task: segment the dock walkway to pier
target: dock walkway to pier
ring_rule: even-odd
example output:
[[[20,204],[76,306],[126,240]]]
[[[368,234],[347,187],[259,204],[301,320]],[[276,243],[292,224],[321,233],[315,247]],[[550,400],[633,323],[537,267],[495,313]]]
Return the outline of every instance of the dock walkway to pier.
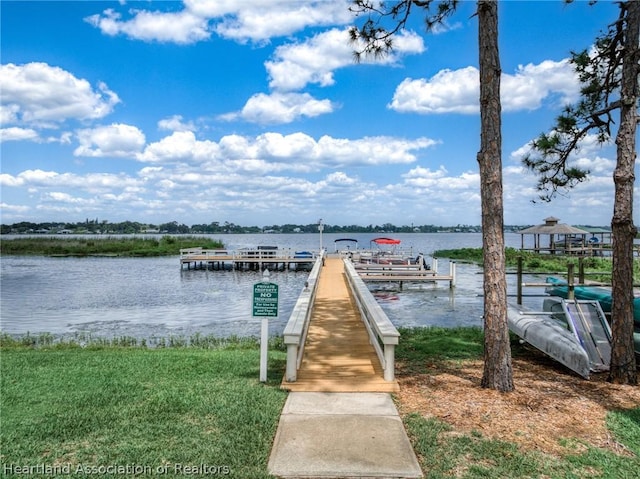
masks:
[[[284,334],[287,347],[287,372],[281,386],[291,391],[282,412],[268,465],[270,474],[284,479],[305,477],[340,478],[352,477],[421,478],[423,474],[390,393],[399,390],[393,371],[394,366],[393,353],[399,335],[375,301],[349,260],[337,256],[319,260],[310,274],[308,284],[295,307]]]
[[[380,362],[380,354],[376,351],[373,338],[362,318],[361,308],[355,299],[348,281],[344,260],[339,257],[327,257],[320,271],[315,298],[312,302],[308,327],[301,360],[294,381],[283,380],[282,387],[291,391],[338,392],[398,392],[398,383],[394,380],[385,380],[385,373]],[[395,332],[395,344],[399,336],[393,327],[389,324]],[[287,342],[287,330],[285,330],[285,342]]]

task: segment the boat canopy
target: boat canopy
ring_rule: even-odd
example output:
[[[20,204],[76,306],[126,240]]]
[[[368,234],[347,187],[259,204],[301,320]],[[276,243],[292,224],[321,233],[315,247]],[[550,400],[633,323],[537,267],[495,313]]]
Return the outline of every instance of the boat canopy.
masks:
[[[349,238],[340,238],[334,240],[335,248],[336,253],[338,250],[338,244],[344,242],[350,243],[354,243],[355,245],[355,249],[358,249],[358,241],[357,239]],[[351,245],[347,244],[347,249],[351,249],[350,248]]]
[[[400,244],[401,240],[390,238],[383,237],[379,237],[372,240],[371,241],[372,243],[379,244],[385,244],[389,245]]]

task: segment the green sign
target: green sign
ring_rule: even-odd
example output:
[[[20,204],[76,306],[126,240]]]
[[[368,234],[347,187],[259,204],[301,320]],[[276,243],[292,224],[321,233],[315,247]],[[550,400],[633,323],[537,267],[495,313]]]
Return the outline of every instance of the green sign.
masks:
[[[261,282],[254,284],[253,295],[253,317],[278,317],[278,285],[274,283]]]

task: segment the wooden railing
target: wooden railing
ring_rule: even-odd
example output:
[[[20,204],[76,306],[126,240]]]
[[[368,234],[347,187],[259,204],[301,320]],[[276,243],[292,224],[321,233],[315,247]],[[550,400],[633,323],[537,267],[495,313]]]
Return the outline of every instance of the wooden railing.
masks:
[[[186,258],[196,256],[212,257],[221,256],[227,256],[231,257],[234,253],[227,250],[221,249],[204,249],[200,247],[196,247],[194,248],[188,248],[180,249],[181,258]]]
[[[324,252],[318,257],[305,284],[304,290],[301,293],[293,309],[284,331],[284,342],[287,348],[287,360],[286,365],[285,380],[289,382],[295,382],[297,378],[297,372],[301,363],[313,305],[317,289],[318,281],[324,258]]]
[[[355,269],[353,263],[348,259],[344,259],[344,269],[347,280],[360,311],[362,319],[368,331],[371,343],[377,354],[384,372],[384,380],[389,381],[395,381],[395,347],[398,343],[400,334],[379,305],[360,276]]]
[[[180,255],[182,260],[195,259],[199,260],[212,258],[215,259],[226,258],[236,260],[246,260],[277,259],[284,260],[291,259],[300,259],[304,258],[313,259],[316,255],[315,253],[303,252],[295,252],[292,248],[276,249],[242,249],[236,250],[214,249],[205,249],[197,247],[195,248],[185,248],[180,250]]]

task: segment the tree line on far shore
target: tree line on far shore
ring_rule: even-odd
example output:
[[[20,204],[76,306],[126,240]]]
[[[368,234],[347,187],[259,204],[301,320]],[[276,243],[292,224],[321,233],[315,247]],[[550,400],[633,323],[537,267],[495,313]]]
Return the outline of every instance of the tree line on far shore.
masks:
[[[319,233],[319,223],[303,224],[288,224],[264,226],[244,226],[225,221],[188,225],[175,221],[158,224],[153,224],[130,221],[112,223],[106,220],[87,220],[80,222],[44,222],[40,223],[28,222],[22,222],[0,225],[0,234],[245,234],[268,233]],[[398,226],[388,223],[378,225],[336,225],[322,224],[323,233],[371,233],[375,234],[396,233],[480,232],[482,227],[475,225],[453,225],[447,226],[425,225],[406,225]],[[517,231],[527,226],[505,226],[506,231]]]

